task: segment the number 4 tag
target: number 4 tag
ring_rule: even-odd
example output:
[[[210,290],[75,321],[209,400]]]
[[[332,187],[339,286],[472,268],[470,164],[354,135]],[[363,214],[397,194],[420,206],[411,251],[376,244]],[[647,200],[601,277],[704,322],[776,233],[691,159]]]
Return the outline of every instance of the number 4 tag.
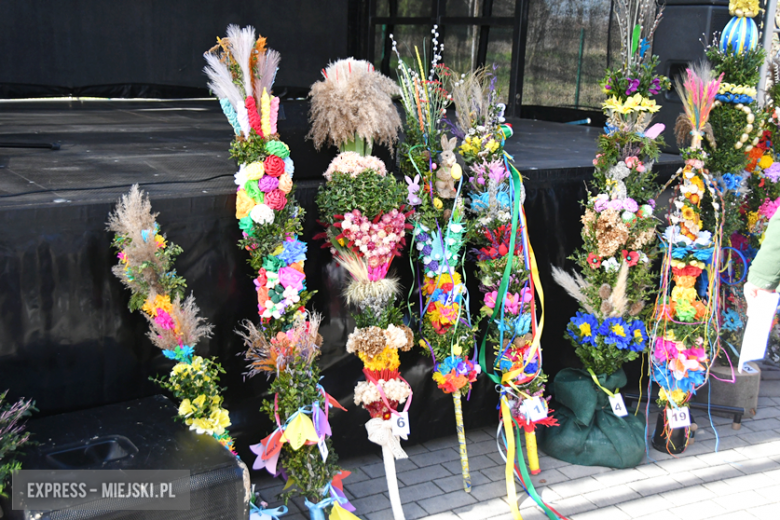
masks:
[[[609,400],[612,410],[615,415],[619,417],[623,417],[628,415],[621,393],[617,393],[613,396],[609,396]]]
[[[527,419],[533,422],[536,422],[545,419],[547,416],[547,408],[538,395],[524,401],[525,414]]]
[[[392,430],[393,435],[399,436],[406,439],[410,433],[410,427],[409,422],[408,411],[403,412],[399,412],[398,415],[393,415],[390,420],[391,420]]]
[[[666,410],[668,421],[670,428],[674,429],[688,427],[691,425],[689,408],[685,407],[675,408],[677,409],[670,408]]]

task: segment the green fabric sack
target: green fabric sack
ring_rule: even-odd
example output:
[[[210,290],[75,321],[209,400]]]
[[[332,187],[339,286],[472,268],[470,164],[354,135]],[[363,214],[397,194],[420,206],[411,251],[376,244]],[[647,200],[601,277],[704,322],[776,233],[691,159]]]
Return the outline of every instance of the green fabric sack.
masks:
[[[579,465],[624,468],[634,467],[641,463],[645,454],[645,420],[643,415],[618,417],[612,411],[607,394],[596,385],[587,371],[580,369],[565,369],[557,374],[553,382],[553,415],[561,426],[537,429],[538,445],[543,452],[555,458]],[[597,376],[600,384],[611,391],[624,386],[627,381],[624,371],[620,369],[609,376],[601,375]]]

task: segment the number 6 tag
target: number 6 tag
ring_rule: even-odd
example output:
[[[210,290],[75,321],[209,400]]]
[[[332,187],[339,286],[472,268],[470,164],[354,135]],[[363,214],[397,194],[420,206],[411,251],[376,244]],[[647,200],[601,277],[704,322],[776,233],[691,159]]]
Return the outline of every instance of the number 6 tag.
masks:
[[[612,410],[615,415],[619,417],[623,417],[628,415],[621,393],[615,393],[614,396],[609,396],[609,400]]]
[[[685,407],[675,408],[677,409],[670,408],[666,410],[668,421],[670,428],[674,429],[688,427],[691,425],[689,408]]]
[[[523,406],[524,406],[526,418],[532,422],[536,422],[545,419],[547,416],[547,408],[538,395],[529,399],[524,400]]]
[[[390,420],[391,420],[392,430],[393,435],[399,436],[405,438],[410,434],[410,427],[409,423],[408,410],[403,412],[399,412],[398,415],[393,415]]]

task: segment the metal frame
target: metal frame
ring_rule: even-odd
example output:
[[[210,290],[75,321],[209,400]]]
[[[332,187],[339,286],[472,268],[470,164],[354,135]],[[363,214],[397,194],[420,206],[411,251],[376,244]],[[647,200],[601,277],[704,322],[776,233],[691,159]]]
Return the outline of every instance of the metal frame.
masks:
[[[513,27],[510,83],[507,101],[507,114],[514,116],[519,115],[523,89],[523,79],[525,62],[526,40],[528,25],[529,0],[516,0],[514,17],[500,17],[492,16],[493,0],[482,0],[482,16],[476,17],[446,17],[446,0],[431,0],[431,16],[423,17],[398,17],[398,0],[389,0],[390,16],[377,16],[377,0],[368,0],[364,26],[367,42],[364,48],[365,53],[363,58],[373,62],[375,53],[376,29],[380,25],[385,35],[383,39],[384,53],[380,69],[385,74],[389,74],[391,43],[386,36],[394,31],[396,25],[438,25],[440,34],[444,34],[448,25],[473,25],[479,27],[479,40],[476,59],[476,66],[485,66],[490,27]]]

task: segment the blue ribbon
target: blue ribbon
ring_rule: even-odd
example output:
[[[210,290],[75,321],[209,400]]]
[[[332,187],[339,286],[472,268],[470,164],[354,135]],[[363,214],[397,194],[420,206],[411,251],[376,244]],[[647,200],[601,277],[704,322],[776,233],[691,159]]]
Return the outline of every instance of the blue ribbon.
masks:
[[[311,515],[311,520],[325,520],[324,512],[324,508],[332,505],[334,501],[332,498],[328,497],[323,499],[316,504],[304,499],[304,503],[310,511]]]
[[[279,516],[281,516],[287,513],[289,509],[285,506],[281,506],[273,509],[264,509],[250,502],[250,513],[256,513],[260,515],[265,515],[269,516],[275,520],[279,520]]]

